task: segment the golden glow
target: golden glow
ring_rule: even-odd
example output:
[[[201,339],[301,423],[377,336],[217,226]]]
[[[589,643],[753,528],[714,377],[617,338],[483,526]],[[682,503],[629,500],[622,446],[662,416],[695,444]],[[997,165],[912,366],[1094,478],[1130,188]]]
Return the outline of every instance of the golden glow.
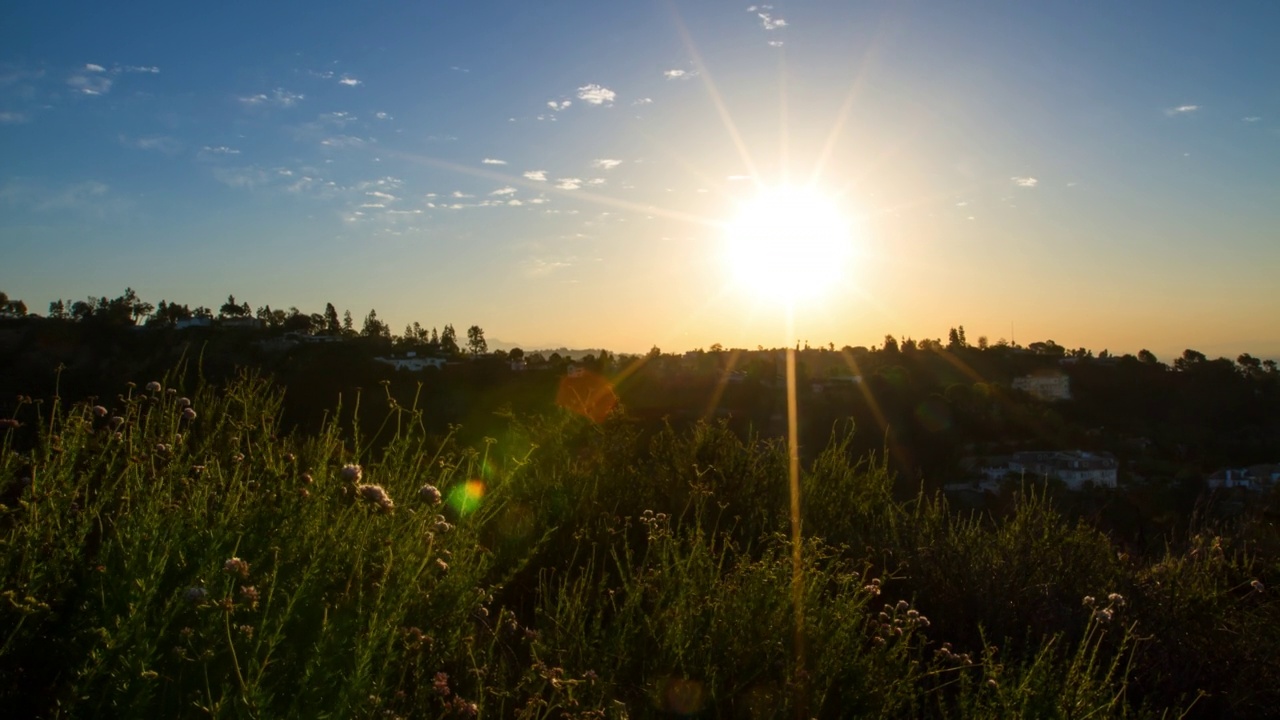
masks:
[[[735,280],[752,296],[783,301],[797,301],[815,298],[845,277],[853,248],[853,238],[849,221],[830,198],[812,187],[784,186],[763,189],[753,198],[741,206],[736,217],[725,227],[724,246],[726,265]]]

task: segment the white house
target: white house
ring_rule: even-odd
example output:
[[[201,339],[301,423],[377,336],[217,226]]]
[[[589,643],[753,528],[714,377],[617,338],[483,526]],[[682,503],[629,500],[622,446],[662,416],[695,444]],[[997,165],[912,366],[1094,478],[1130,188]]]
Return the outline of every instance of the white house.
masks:
[[[418,357],[416,352],[410,351],[403,357],[378,357],[374,359],[378,362],[393,366],[396,370],[404,370],[415,372],[430,368],[441,369],[446,363],[446,359],[435,357]]]
[[[1012,388],[1026,392],[1041,400],[1049,401],[1070,399],[1070,380],[1067,375],[1060,373],[1030,375],[1013,379]]]

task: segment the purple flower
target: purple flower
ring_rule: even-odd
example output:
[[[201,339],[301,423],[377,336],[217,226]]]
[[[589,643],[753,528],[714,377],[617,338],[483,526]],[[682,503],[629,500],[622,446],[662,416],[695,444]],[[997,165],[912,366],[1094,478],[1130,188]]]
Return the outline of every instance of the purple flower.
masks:
[[[363,472],[361,466],[357,464],[346,464],[340,472],[342,478],[348,482],[359,483],[363,477]]]
[[[419,490],[419,495],[422,500],[433,505],[439,505],[442,501],[442,494],[434,485],[426,484]]]

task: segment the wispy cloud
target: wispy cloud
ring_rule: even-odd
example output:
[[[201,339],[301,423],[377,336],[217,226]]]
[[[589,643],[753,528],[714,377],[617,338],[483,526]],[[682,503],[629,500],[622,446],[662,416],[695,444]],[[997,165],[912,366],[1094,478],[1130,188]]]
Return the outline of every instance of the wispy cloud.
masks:
[[[1192,104],[1188,104],[1166,109],[1164,113],[1168,116],[1175,116],[1193,113],[1201,109],[1201,106]]]
[[[601,158],[593,161],[592,165],[597,168],[607,170],[611,170],[622,164],[622,160],[609,158]]]
[[[586,102],[593,105],[597,105],[612,104],[616,97],[616,92],[597,84],[589,84],[578,88],[577,97]]]
[[[385,112],[380,111],[374,113],[374,117],[379,120],[389,120],[393,119],[392,116]]]
[[[647,97],[643,97],[633,101],[632,105],[645,105],[652,104],[653,102],[652,98]]]
[[[67,80],[67,84],[75,91],[85,95],[96,96],[103,95],[109,92],[114,82],[112,78],[108,76],[104,67],[93,63],[89,63],[71,75]]]
[[[348,135],[335,135],[324,138],[320,142],[321,146],[333,148],[349,148],[362,147],[369,142],[360,137]]]
[[[183,146],[179,140],[166,136],[156,136],[132,138],[120,134],[119,139],[122,144],[131,148],[149,151],[156,151],[168,155],[176,154],[182,150]]]
[[[282,88],[277,88],[270,94],[260,94],[239,97],[238,100],[243,104],[250,107],[269,106],[288,108],[295,106],[301,101],[305,99],[305,95],[288,91]]]
[[[569,107],[572,103],[568,100],[566,100],[559,102],[553,100],[546,103],[548,107],[557,112],[561,111]]]
[[[506,196],[515,194],[517,191],[517,189],[513,187],[508,186],[506,187],[500,188],[489,193],[492,196]]]
[[[745,10],[749,13],[754,13],[760,21],[763,28],[768,31],[779,29],[787,26],[786,20],[780,17],[774,16],[771,11],[774,9],[772,5],[763,4],[765,5],[751,5]]]
[[[1243,122],[1250,123],[1255,123],[1260,121],[1263,119],[1259,116],[1249,116],[1242,118]]]
[[[767,43],[770,47],[774,47],[776,48],[784,46],[784,41],[780,40],[771,40]]]
[[[160,74],[160,68],[156,66],[139,66],[129,65],[122,68],[123,72],[153,74]]]
[[[29,117],[25,114],[20,112],[2,111],[0,114],[0,124],[21,124],[29,121]]]
[[[483,164],[490,165],[507,165],[508,163],[504,160],[492,158],[484,158],[482,161]]]
[[[531,171],[527,171],[523,173],[523,177],[529,180],[541,182],[547,181],[547,171],[543,170],[533,170]]]
[[[1015,176],[1010,179],[1019,187],[1026,188],[1036,188],[1039,182],[1037,178],[1028,176]]]
[[[577,178],[563,178],[556,181],[555,186],[557,189],[564,190],[577,190],[581,188],[583,180]]]
[[[355,87],[363,84],[361,80],[349,75],[344,75],[337,81],[341,85],[351,87]]]
[[[663,76],[667,79],[686,79],[692,77],[694,74],[682,69],[671,69],[663,72]]]
[[[525,274],[529,277],[535,278],[548,276],[558,271],[572,266],[572,258],[538,258],[534,257],[527,260],[525,264]]]

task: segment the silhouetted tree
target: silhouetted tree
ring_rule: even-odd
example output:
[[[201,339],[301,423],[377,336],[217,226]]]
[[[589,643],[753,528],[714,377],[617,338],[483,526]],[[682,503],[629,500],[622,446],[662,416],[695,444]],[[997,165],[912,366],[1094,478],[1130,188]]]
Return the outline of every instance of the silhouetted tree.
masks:
[[[883,351],[889,353],[896,353],[900,352],[898,341],[891,335],[886,335],[884,339],[884,346]]]
[[[326,303],[324,314],[324,331],[331,334],[339,334],[342,330],[342,325],[335,307],[330,303]]]
[[[450,355],[456,355],[459,351],[459,347],[457,343],[456,332],[451,324],[447,324],[441,333],[439,344],[442,351]]]
[[[468,344],[468,349],[473,356],[484,354],[487,350],[487,343],[485,339],[483,329],[477,325],[473,325],[467,330]]]

